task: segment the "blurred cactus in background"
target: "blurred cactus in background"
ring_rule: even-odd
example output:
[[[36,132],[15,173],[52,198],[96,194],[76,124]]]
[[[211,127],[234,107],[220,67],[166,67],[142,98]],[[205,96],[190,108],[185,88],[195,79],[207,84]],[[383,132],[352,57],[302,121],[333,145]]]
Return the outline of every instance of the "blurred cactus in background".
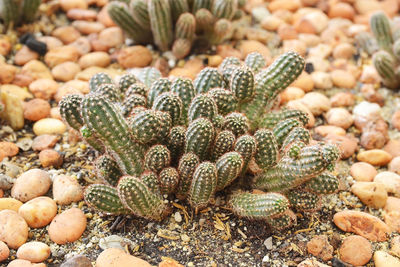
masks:
[[[20,24],[29,23],[33,21],[37,13],[41,0],[2,0],[0,3],[0,17],[3,21],[4,25],[7,27],[11,24],[15,26]]]

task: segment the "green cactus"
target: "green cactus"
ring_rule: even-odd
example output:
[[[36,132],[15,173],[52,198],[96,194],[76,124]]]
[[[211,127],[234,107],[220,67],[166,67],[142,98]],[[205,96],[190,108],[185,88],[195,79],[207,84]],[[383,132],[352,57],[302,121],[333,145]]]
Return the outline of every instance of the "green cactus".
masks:
[[[170,151],[171,155],[172,162],[174,163],[178,161],[179,161],[180,156],[184,153],[185,140],[186,128],[182,126],[176,126],[172,128],[171,128],[167,141],[167,146]]]
[[[238,6],[237,0],[214,0],[212,4],[212,6],[211,10],[214,16],[218,18],[232,19],[234,16],[237,10]]]
[[[178,20],[176,24],[175,38],[178,39],[185,39],[191,42],[194,40],[196,27],[196,21],[195,17],[191,13],[187,12],[180,15]],[[171,1],[174,2],[176,1]]]
[[[165,112],[169,114],[171,118],[172,122],[172,125],[176,125],[179,124],[181,118],[183,106],[182,101],[178,95],[172,92],[165,92],[160,95],[156,98],[152,107],[153,110],[156,110]]]
[[[218,111],[217,106],[215,102],[212,97],[207,94],[198,94],[191,102],[191,103],[188,110],[188,119],[189,123],[201,117],[210,119],[211,121],[213,117],[217,115]]]
[[[215,135],[215,131],[213,126],[209,119],[204,118],[200,118],[190,123],[186,132],[185,149],[185,153],[192,152],[198,156],[200,160],[204,160],[207,156],[213,143]]]
[[[187,39],[183,39],[181,38],[175,40],[172,46],[172,52],[174,56],[178,59],[182,59],[189,55],[192,46],[192,42]]]
[[[399,75],[397,75],[396,70],[396,59],[388,52],[384,50],[380,50],[373,55],[373,63],[375,68],[381,77],[384,85],[390,88],[396,88],[399,86],[400,82]]]
[[[194,154],[189,152],[185,154],[181,157],[179,161],[178,170],[180,177],[180,181],[177,188],[176,193],[176,197],[180,199],[185,199],[188,195],[192,181],[195,170],[199,164],[200,162],[199,158]]]
[[[135,84],[137,83],[137,79],[135,75],[128,73],[121,76],[118,82],[118,86],[120,90],[120,94],[121,92],[123,94],[127,92],[131,85]]]
[[[285,139],[281,147],[281,150],[284,151],[288,148],[291,144],[299,142],[305,145],[309,144],[309,142],[311,139],[311,137],[309,132],[307,129],[300,127],[296,127],[292,129]]]
[[[333,175],[327,172],[325,172],[313,178],[304,184],[304,189],[308,191],[312,192],[316,194],[331,194],[337,191],[339,187],[339,180]]]
[[[247,118],[244,114],[235,112],[233,112],[225,116],[223,127],[224,130],[230,130],[237,137],[246,133],[249,129],[249,122]]]
[[[129,97],[125,98],[122,104],[122,112],[124,116],[128,116],[133,109],[139,107],[146,107],[147,103],[147,101],[145,97],[141,95],[137,94],[131,94]]]
[[[226,57],[221,63],[218,68],[221,73],[223,74],[225,69],[230,66],[240,67],[242,63],[239,58],[235,57]],[[230,79],[229,80],[230,82]]]
[[[266,219],[267,223],[274,229],[278,231],[282,230],[296,224],[297,220],[296,219],[296,214],[294,214],[294,212],[289,209],[282,214],[281,214],[277,217],[271,217]]]
[[[41,2],[41,0],[24,0],[20,1],[10,0],[2,0],[0,7],[0,17],[3,21],[5,26],[7,27],[12,24],[15,26],[20,24],[27,23],[31,23],[34,19],[36,15]]]
[[[202,8],[194,12],[195,13],[196,23],[196,28],[197,32],[201,32],[209,34],[212,32],[214,23],[215,22],[215,18],[212,13],[208,9]]]
[[[242,176],[245,174],[248,168],[249,163],[251,159],[255,154],[257,149],[257,143],[254,137],[249,135],[243,135],[238,138],[237,138],[236,142],[234,146],[234,151],[240,153],[243,159],[243,165],[241,175]]]
[[[248,68],[242,68],[244,67],[240,68],[236,68],[233,72],[231,78],[230,85],[231,89],[234,93],[239,102],[246,102],[252,99],[254,95],[255,91],[254,86],[254,76],[252,71]]]
[[[137,77],[139,80],[141,82],[149,88],[150,88],[152,84],[162,76],[160,71],[157,69],[153,67],[146,67],[141,70],[137,76]]]
[[[85,189],[84,196],[85,201],[88,205],[108,214],[125,214],[129,211],[125,208],[120,199],[116,188],[106,185],[98,184],[94,184],[89,186]]]
[[[377,41],[373,38],[372,34],[366,32],[362,32],[358,34],[357,34],[355,38],[356,42],[361,49],[370,55],[373,55],[377,50],[378,52],[379,48]]]
[[[207,206],[214,194],[217,186],[217,170],[215,164],[207,161],[206,161],[199,164],[195,170],[193,175],[193,179],[190,188],[188,196],[188,201],[191,206],[196,209],[201,209]]]
[[[202,9],[206,9],[210,10],[211,9],[213,0],[193,0],[192,8],[192,12],[195,13],[199,10]]]
[[[220,88],[224,88],[226,87],[223,76],[220,74],[216,68],[207,67],[200,71],[200,72],[196,77],[194,81],[194,87],[197,95],[198,94],[205,93],[209,91],[210,89],[220,87]]]
[[[259,71],[265,67],[266,67],[266,62],[264,58],[260,53],[256,52],[251,52],[253,53],[248,54],[245,59],[245,64],[255,73],[259,72]]]
[[[261,169],[266,170],[272,166],[276,165],[279,155],[278,144],[274,135],[271,130],[264,129],[260,129],[255,132],[254,137],[257,143],[257,149],[254,157],[257,164]]]
[[[147,100],[148,88],[142,83],[137,82],[129,86],[125,93],[125,99],[128,98],[129,98],[129,96],[133,94],[137,94],[142,96],[146,98]]]
[[[233,150],[233,148],[236,139],[234,134],[231,131],[225,130],[218,133],[215,139],[215,144],[214,142],[213,149],[211,159],[214,161],[221,157],[224,154]]]
[[[108,184],[114,187],[117,186],[119,180],[123,175],[123,174],[118,165],[116,161],[113,160],[110,156],[106,155],[102,155],[96,159],[95,163],[94,163],[97,175],[99,177]]]
[[[100,84],[96,89],[95,93],[101,94],[103,96],[107,99],[112,102],[118,102],[121,100],[120,97],[120,93],[118,88],[113,84]]]
[[[169,209],[167,205],[165,204],[161,195],[152,191],[144,182],[137,178],[132,176],[123,176],[120,181],[117,188],[120,198],[125,207],[132,211],[134,215],[153,220],[160,221],[168,214]]]
[[[168,0],[148,0],[148,10],[150,19],[151,29],[153,34],[154,42],[158,47],[162,51],[167,51],[172,43],[173,39],[173,32],[171,11],[170,6]]]
[[[176,22],[181,15],[182,14],[188,12],[189,12],[189,6],[187,0],[169,0],[169,3],[171,10],[172,17],[174,22]]]
[[[148,31],[152,30],[151,29],[150,22],[150,18],[147,5],[147,1],[145,0],[133,0],[135,1],[130,1],[130,9],[133,20],[139,25],[141,29]]]
[[[295,189],[297,190],[290,190],[287,194],[287,196],[290,202],[291,206],[298,210],[310,212],[319,209],[319,208],[321,204],[321,199],[320,195],[310,192],[299,190]]]
[[[153,145],[147,152],[145,156],[145,168],[148,170],[152,171],[157,174],[163,169],[169,166],[171,161],[171,157],[170,152],[165,145]]]
[[[187,123],[187,115],[188,109],[192,100],[195,96],[195,92],[193,83],[189,78],[185,78],[179,77],[172,82],[170,91],[177,94],[180,98],[182,101],[182,123],[186,125]]]
[[[90,92],[96,92],[98,87],[99,86],[105,84],[114,84],[114,81],[108,74],[101,72],[93,75],[89,80],[89,88]]]
[[[162,194],[169,194],[174,193],[179,183],[179,174],[175,167],[169,167],[164,169],[160,172],[159,177],[158,176],[159,182],[160,190]]]
[[[390,53],[392,52],[392,43],[393,45],[392,33],[389,20],[383,11],[378,11],[373,14],[370,18],[370,22],[369,23],[371,30],[375,37],[380,48],[385,50]]]
[[[222,88],[213,88],[206,94],[210,95],[215,102],[217,106],[218,113],[224,115],[226,115],[236,110],[237,106],[237,100],[235,96],[231,90],[229,90]]]
[[[133,138],[138,142],[145,144],[149,143],[157,138],[159,133],[161,124],[161,120],[155,111],[151,110],[146,110],[139,113],[129,120],[129,125]]]
[[[217,186],[216,190],[218,191],[223,189],[229,185],[238,177],[241,172],[243,165],[243,159],[241,155],[237,152],[228,152],[223,155],[216,161],[217,177]]]
[[[280,122],[287,119],[295,119],[301,122],[303,126],[304,125],[307,125],[309,121],[309,117],[308,117],[307,113],[304,112],[299,110],[283,109],[284,110],[270,112],[264,115],[260,123],[260,127],[265,128],[271,129],[273,128]]]
[[[153,192],[157,194],[159,193],[161,194],[159,182],[157,174],[154,173],[154,172],[147,170],[145,171],[144,171],[140,178],[141,181]]]
[[[156,98],[163,93],[168,92],[170,91],[172,82],[167,78],[161,78],[152,83],[152,85],[148,93],[148,100],[149,106],[152,106]]]
[[[280,121],[273,129],[273,133],[275,137],[279,147],[281,147],[284,142],[286,138],[295,127],[301,126],[301,122],[295,119],[291,118]]]
[[[233,27],[231,21],[227,19],[220,19],[215,23],[212,34],[210,34],[210,43],[215,45],[220,43],[224,41],[225,39],[229,38],[233,31]]]
[[[220,131],[222,129],[225,118],[220,114],[215,115],[212,119],[212,121],[211,121],[213,125],[216,132]]]

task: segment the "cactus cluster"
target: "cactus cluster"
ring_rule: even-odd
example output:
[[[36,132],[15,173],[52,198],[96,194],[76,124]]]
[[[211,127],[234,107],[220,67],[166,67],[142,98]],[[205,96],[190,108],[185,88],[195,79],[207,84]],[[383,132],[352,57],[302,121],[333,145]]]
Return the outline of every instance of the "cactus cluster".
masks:
[[[380,76],[384,85],[389,88],[396,89],[400,87],[400,27],[397,25],[392,25],[392,23],[385,14],[383,11],[376,11],[371,17],[369,22],[371,31],[372,31],[374,38],[368,33],[364,32],[359,34],[356,39],[359,44],[368,54],[372,55],[373,64]]]
[[[161,51],[166,51],[172,49],[173,54],[179,59],[183,58],[189,54],[195,38],[201,38],[208,41],[212,44],[218,44],[230,36],[232,32],[232,20],[240,17],[242,12],[239,8],[245,1],[229,0],[195,0],[191,1],[185,0],[133,0],[125,2],[113,1],[108,8],[108,12],[113,21],[131,38],[137,43],[142,44],[154,43]]]
[[[337,191],[338,183],[336,177],[329,173],[338,158],[338,150],[335,146],[322,143],[310,143],[310,134],[304,127],[308,121],[307,114],[297,110],[270,111],[271,104],[282,90],[297,78],[304,68],[304,60],[293,51],[281,56],[267,68],[261,55],[257,53],[249,54],[244,63],[236,58],[226,58],[219,68],[204,68],[193,82],[186,78],[158,78],[157,69],[146,67],[140,75],[124,74],[117,84],[104,73],[95,74],[90,81],[90,93],[85,96],[68,95],[60,102],[62,118],[72,127],[80,130],[85,140],[102,154],[95,162],[98,176],[104,180],[104,184],[89,185],[85,192],[85,199],[87,203],[101,211],[112,214],[131,213],[151,220],[161,220],[171,209],[165,198],[172,194],[182,200],[186,199],[195,210],[204,208],[210,203],[216,192],[229,188],[233,192],[228,203],[235,214],[252,219],[263,219],[276,229],[290,226],[296,219],[289,207],[299,210],[312,211],[319,207],[321,195]],[[249,192],[242,189],[249,185],[256,190]],[[126,101],[131,98],[141,99],[137,101]]]
[[[8,26],[12,24],[15,25],[22,23],[28,23],[33,21],[38,10],[41,0],[24,0],[20,1],[12,0],[2,0],[0,3],[0,18],[2,19],[5,26]]]

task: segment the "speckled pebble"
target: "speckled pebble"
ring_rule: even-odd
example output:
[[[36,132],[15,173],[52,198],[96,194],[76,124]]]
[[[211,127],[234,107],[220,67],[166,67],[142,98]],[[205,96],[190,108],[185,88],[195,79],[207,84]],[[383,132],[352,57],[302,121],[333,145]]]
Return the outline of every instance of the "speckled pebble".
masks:
[[[65,262],[60,265],[60,267],[91,267],[93,266],[90,260],[86,256],[82,255],[76,255],[72,257],[67,259]]]
[[[400,265],[400,260],[384,251],[375,251],[373,258],[374,262],[376,267],[399,267]]]
[[[25,203],[19,208],[18,213],[24,218],[28,225],[32,228],[40,228],[45,226],[49,224],[56,215],[57,213],[57,206],[54,200],[46,196],[38,197],[31,200]]]
[[[53,197],[55,201],[59,204],[63,205],[67,205],[73,202],[77,202],[83,199],[83,191],[77,180],[70,176],[64,175],[59,175],[54,178],[53,185]]]
[[[51,180],[49,175],[46,171],[38,169],[32,169],[25,172],[18,177],[12,188],[11,192],[11,196],[23,202],[28,201],[36,197],[41,196],[47,193],[51,185]]]
[[[50,247],[46,244],[42,242],[34,241],[23,244],[21,247],[19,247],[16,254],[18,259],[24,259],[34,263],[37,263],[45,261],[50,255]]]
[[[6,243],[9,248],[16,249],[25,243],[28,237],[28,226],[24,219],[16,212],[11,210],[2,210],[0,213],[0,240]]]
[[[357,196],[364,204],[370,207],[375,208],[377,209],[382,208],[385,206],[388,195],[384,184],[380,182],[357,182],[351,186],[351,192]]]

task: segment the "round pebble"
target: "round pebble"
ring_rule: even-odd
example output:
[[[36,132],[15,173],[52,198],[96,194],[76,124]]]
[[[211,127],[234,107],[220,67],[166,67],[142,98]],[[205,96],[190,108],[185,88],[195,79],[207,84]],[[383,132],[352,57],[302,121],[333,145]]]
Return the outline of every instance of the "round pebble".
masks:
[[[394,157],[390,162],[388,166],[389,171],[399,174],[400,174],[400,156],[396,156],[398,157]]]
[[[373,165],[378,166],[384,166],[388,164],[391,161],[392,157],[389,153],[383,150],[379,149],[371,149],[373,150],[364,151],[360,152],[357,156],[358,161],[366,162]]]
[[[380,182],[356,182],[356,183],[352,185],[351,189],[352,193],[356,195],[364,204],[370,207],[378,209],[384,207],[386,203],[388,197],[388,193],[387,192],[384,184]]]
[[[50,255],[50,248],[47,244],[40,242],[34,241],[23,244],[21,247],[19,247],[16,254],[18,259],[22,259],[27,260],[34,263],[37,263],[45,261]]]
[[[320,258],[325,261],[332,259],[333,255],[333,247],[329,244],[328,239],[326,235],[317,235],[312,238],[307,244],[307,249],[308,253]]]
[[[8,246],[2,241],[0,241],[0,262],[4,261],[5,260],[9,257],[10,252]]]
[[[111,60],[110,56],[105,52],[92,52],[82,56],[79,60],[79,64],[80,68],[85,69],[89,67],[95,66],[102,67],[106,67],[110,64]]]
[[[51,72],[54,78],[59,81],[66,82],[74,79],[75,75],[81,71],[80,67],[77,63],[68,61],[63,63],[59,64],[53,68]]]
[[[36,197],[41,196],[47,193],[51,185],[51,180],[49,175],[46,171],[38,169],[32,169],[23,173],[18,177],[13,186],[11,190],[11,196],[23,202],[28,201]]]
[[[77,48],[73,46],[60,46],[62,47],[57,47],[52,49],[47,52],[44,59],[47,65],[52,68],[58,65],[59,64],[66,62],[76,62],[80,56],[79,52]]]
[[[333,125],[347,129],[353,124],[354,120],[352,116],[346,109],[342,108],[331,108],[326,114],[326,119],[328,123],[328,124]]]
[[[376,267],[396,267],[400,266],[400,260],[384,251],[375,251],[373,258],[374,262]]]
[[[357,181],[364,182],[371,182],[377,174],[378,173],[376,169],[371,164],[364,162],[357,162],[352,165],[350,169],[350,173],[353,178]]]
[[[53,184],[53,197],[56,202],[61,205],[67,205],[73,202],[77,202],[83,199],[83,191],[77,180],[70,176],[64,175],[59,175],[55,177]]]
[[[43,134],[43,135],[36,136],[33,140],[32,147],[33,150],[36,151],[41,151],[46,149],[53,148],[55,145],[60,139],[60,137],[56,135]]]
[[[12,261],[6,266],[9,267],[45,267],[47,266],[43,263],[31,263],[30,261],[21,259],[16,259]]]
[[[123,250],[115,248],[109,248],[105,250],[98,256],[98,257],[96,261],[96,267],[113,267],[128,266],[145,267],[149,267],[153,266],[151,265],[147,262],[143,260],[125,253]]]
[[[44,196],[42,197],[38,197],[31,200],[22,205],[19,209],[18,212],[25,220],[29,226],[29,227],[34,228],[40,228],[45,226],[49,224],[56,215],[57,213],[57,206],[54,200],[48,197]]]
[[[85,230],[86,229],[87,221],[85,214],[81,210],[77,208],[72,208],[67,210],[66,210],[60,214],[55,217],[52,221],[48,229],[49,236],[52,241],[58,244],[65,244],[69,242],[73,242],[79,239]]]
[[[0,210],[12,210],[18,212],[19,208],[24,204],[22,202],[16,199],[12,198],[0,198]]]
[[[46,118],[38,121],[33,125],[33,130],[36,135],[49,134],[63,134],[66,130],[66,125],[61,121],[57,119],[50,118]]]
[[[66,260],[65,262],[60,265],[60,267],[93,267],[92,263],[91,262],[86,256],[82,255],[76,255]]]
[[[329,110],[331,107],[329,99],[324,95],[320,93],[316,92],[312,92],[305,94],[305,95],[301,100],[302,103],[307,106],[314,116],[317,116]]]
[[[9,248],[16,249],[20,247],[21,245],[25,243],[28,237],[28,226],[24,219],[16,212],[11,210],[2,210],[0,213],[0,240],[6,243]]]
[[[24,104],[24,118],[28,120],[35,121],[48,117],[50,115],[50,111],[51,107],[48,101],[38,98],[36,98],[29,101]]]
[[[374,177],[374,182],[379,182],[385,185],[385,187],[388,192],[393,194],[397,196],[400,196],[400,175],[397,174],[393,172],[388,171],[384,171],[379,173]]]
[[[349,263],[355,266],[360,266],[364,265],[369,262],[372,257],[372,247],[370,242],[364,237],[355,235],[356,236],[350,236],[345,238],[339,250],[341,260],[347,263]]]
[[[129,47],[126,47],[120,50],[117,58],[118,62],[123,68],[127,68],[144,67],[150,64],[152,60],[152,55],[150,51],[150,50],[143,46],[133,46]]]
[[[57,168],[61,166],[63,163],[63,158],[61,154],[56,151],[52,149],[44,149],[46,150],[42,150],[39,154],[39,159],[42,166],[42,167],[46,168],[47,167],[53,167]]]
[[[29,89],[33,94],[36,98],[40,98],[45,100],[49,100],[57,91],[58,87],[58,85],[54,80],[50,79],[37,79],[29,85]]]

